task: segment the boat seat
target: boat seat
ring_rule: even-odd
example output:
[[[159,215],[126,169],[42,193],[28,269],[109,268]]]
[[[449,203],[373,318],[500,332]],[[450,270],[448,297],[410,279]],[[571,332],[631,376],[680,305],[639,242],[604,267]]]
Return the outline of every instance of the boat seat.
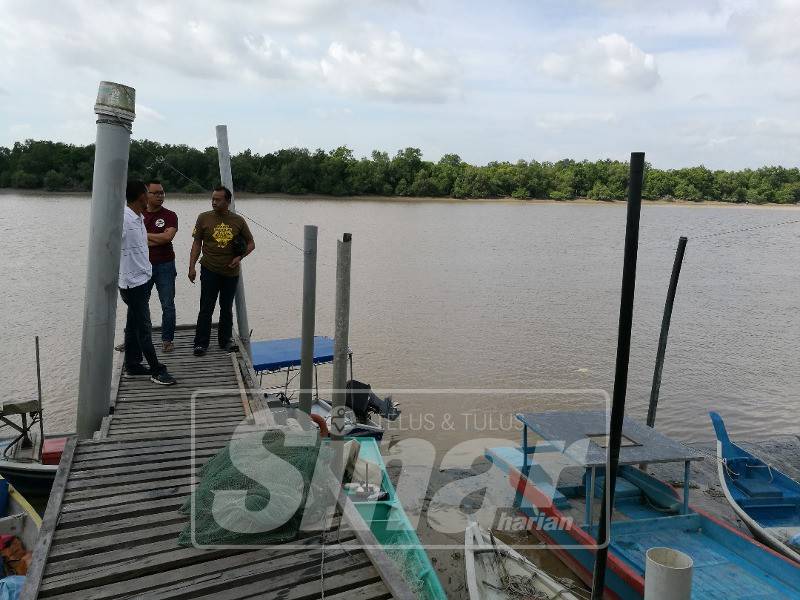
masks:
[[[638,498],[642,491],[635,485],[622,477],[617,477],[614,495],[615,501],[620,499],[631,498]],[[595,476],[594,494],[596,498],[602,498],[603,493],[605,486],[605,476]]]
[[[565,508],[570,505],[569,500],[557,487],[553,485],[548,474],[529,455],[528,464],[528,478],[547,496],[551,498],[554,506],[558,508]],[[485,455],[488,460],[499,467],[502,471],[507,472],[512,469],[522,473],[524,457],[519,448],[503,447],[485,449]]]
[[[769,482],[758,479],[738,478],[732,481],[738,488],[752,498],[774,499],[783,497],[783,491],[777,486]]]
[[[19,415],[28,413],[37,412],[41,409],[38,400],[34,399],[35,400],[3,402],[0,406],[0,416],[13,415]]]

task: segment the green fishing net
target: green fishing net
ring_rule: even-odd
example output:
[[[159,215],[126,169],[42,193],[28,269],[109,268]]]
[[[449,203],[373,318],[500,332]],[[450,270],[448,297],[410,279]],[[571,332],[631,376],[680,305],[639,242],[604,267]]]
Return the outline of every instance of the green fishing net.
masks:
[[[197,488],[180,510],[192,518],[178,538],[179,544],[186,546],[261,545],[287,542],[296,538],[302,524],[322,514],[330,505],[327,495],[318,491],[309,495],[312,480],[317,484],[314,474],[317,467],[329,471],[331,448],[326,445],[321,446],[317,432],[285,432],[278,429],[248,433],[234,438],[201,469]]]

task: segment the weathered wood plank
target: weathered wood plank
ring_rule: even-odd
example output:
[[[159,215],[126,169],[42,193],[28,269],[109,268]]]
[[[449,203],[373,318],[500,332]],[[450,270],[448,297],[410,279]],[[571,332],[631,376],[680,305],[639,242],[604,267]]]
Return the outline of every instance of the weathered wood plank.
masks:
[[[71,498],[69,494],[64,494],[62,512],[80,511],[91,508],[113,507],[117,510],[121,510],[121,505],[132,504],[137,504],[141,501],[153,500],[174,497],[185,497],[192,492],[193,486],[187,482],[179,485],[169,485],[162,487],[151,487],[143,491],[123,493],[117,490],[113,490],[111,495],[100,497],[86,497]],[[126,510],[130,512],[131,508],[127,506]]]
[[[148,491],[155,491],[159,489],[170,489],[182,486],[191,485],[193,480],[187,469],[182,476],[174,475],[162,479],[155,476],[147,480],[125,485],[118,485],[111,487],[80,489],[72,490],[68,488],[64,495],[64,500],[65,504],[77,501],[90,500],[112,497]]]
[[[291,548],[256,550],[203,550],[191,547],[177,546],[177,535],[175,540],[165,540],[112,551],[99,555],[84,556],[54,562],[48,565],[43,590],[47,589],[53,593],[61,593],[70,589],[83,588],[110,583],[120,580],[146,576],[172,569],[184,568],[190,565],[206,562],[205,569],[212,570],[217,559],[256,553],[284,553]],[[319,547],[320,543],[319,533],[307,536],[292,543],[298,549]],[[325,536],[327,545],[334,542],[334,532],[328,532]]]
[[[85,460],[89,457],[98,457],[109,458],[123,456],[128,454],[133,455],[137,453],[151,453],[155,451],[164,451],[175,448],[183,448],[186,452],[192,447],[190,440],[184,437],[159,440],[132,440],[124,441],[113,439],[95,441],[91,442],[91,448],[82,450],[75,460]],[[221,448],[232,438],[225,432],[216,436],[206,436],[195,441],[195,448],[206,448],[218,444]],[[254,427],[251,431],[257,431]]]
[[[159,485],[163,480],[172,481],[191,478],[192,471],[189,460],[178,468],[166,470],[148,470],[120,475],[109,475],[80,479],[70,478],[67,484],[67,493],[82,491],[101,490],[105,494],[112,493],[118,489],[127,489],[138,485],[140,489],[148,485],[155,484]],[[196,470],[200,470],[200,465],[195,465]]]
[[[166,433],[173,432],[186,432],[193,428],[196,431],[204,431],[208,429],[217,429],[227,426],[233,428],[245,421],[245,417],[239,418],[218,419],[209,421],[190,421],[181,423],[154,424],[150,427],[142,424],[136,425],[120,425],[113,427],[109,430],[109,436],[116,438],[118,435],[131,435],[137,433],[150,434],[160,432]]]
[[[191,463],[191,458],[188,454],[176,457],[157,455],[152,455],[153,460],[137,460],[123,464],[117,463],[111,466],[103,467],[96,467],[91,463],[83,463],[83,465],[91,467],[72,473],[71,482],[86,479],[123,475],[128,475],[158,471],[171,470],[182,467],[188,469]],[[198,451],[194,456],[196,466],[200,466],[217,453],[210,450],[208,451]]]
[[[382,580],[354,589],[350,589],[330,595],[326,593],[325,600],[385,600],[391,598],[391,594]]]
[[[320,564],[312,565],[300,573],[290,573],[268,580],[269,589],[264,591],[265,582],[258,581],[211,595],[198,596],[202,599],[230,600],[246,598],[257,598],[265,600],[308,600],[320,598],[323,588],[326,593],[354,589],[361,585],[370,583],[381,579],[368,560],[361,552],[337,560],[325,561],[325,577],[321,578]],[[170,596],[175,599],[181,596]],[[154,598],[162,599],[161,595]]]
[[[224,587],[232,579],[225,574],[235,569],[255,568],[261,578],[269,577],[281,563],[293,564],[307,560],[304,556],[309,554],[316,548],[320,547],[321,538],[314,538],[304,544],[300,543],[282,548],[259,550],[218,558],[212,563],[200,563],[176,569],[169,569],[143,577],[135,577],[97,586],[82,591],[84,600],[105,600],[132,593],[145,594],[149,597],[151,592],[166,588],[174,588],[178,589],[189,586],[198,585],[205,592],[204,581],[213,581],[215,587]],[[343,543],[353,539],[351,534],[349,538],[341,540]]]
[[[70,540],[66,542],[55,543],[51,547],[49,560],[52,564],[58,561],[81,556],[95,555],[98,562],[102,562],[105,554],[114,550],[132,547],[147,542],[153,542],[161,540],[174,540],[176,548],[178,537],[187,524],[188,520],[185,516],[183,521],[166,524],[156,527],[142,528],[126,532],[118,532],[113,535],[98,536],[83,540]]]
[[[170,439],[179,439],[188,437],[188,430],[181,430],[177,431],[128,434],[119,434],[107,439],[112,439],[116,441],[141,441],[150,439],[160,441],[167,441]],[[214,428],[205,428],[195,433],[195,437],[230,435],[235,431],[236,426],[221,426]]]
[[[136,497],[132,497],[128,505],[123,507],[121,503],[108,503],[102,505],[91,502],[77,502],[69,506],[65,506],[60,518],[58,531],[68,532],[70,528],[116,521],[124,517],[133,518],[165,512],[176,511],[183,505],[191,491],[190,486],[175,493],[157,496],[140,494]]]
[[[167,461],[177,460],[190,452],[191,448],[187,446],[163,446],[159,449],[140,448],[136,453],[126,454],[120,453],[105,459],[99,458],[100,454],[89,458],[84,458],[80,461],[75,461],[74,466],[78,474],[87,470],[146,463],[157,463]],[[224,444],[217,443],[198,445],[194,450],[195,456],[199,459],[204,459],[217,453]]]
[[[365,555],[359,552],[349,553],[342,548],[330,547],[326,549],[325,571],[329,574],[320,582],[321,566],[320,553],[291,556],[285,561],[253,565],[219,574],[212,580],[208,579],[190,584],[173,585],[148,591],[148,599],[163,600],[195,597],[219,600],[231,600],[255,595],[260,598],[318,598],[323,585],[331,583],[333,589],[357,586],[364,576],[368,582],[380,579]],[[332,579],[338,574],[345,574],[347,582]]]
[[[39,592],[47,563],[50,547],[58,522],[64,492],[70,470],[72,457],[77,443],[77,438],[71,437],[65,446],[53,484],[45,513],[34,550],[31,564],[28,571],[23,589],[20,596],[20,600],[35,600]]]
[[[157,510],[153,509],[141,516],[129,517],[116,511],[109,520],[89,523],[67,523],[67,525],[79,525],[68,527],[61,522],[54,535],[54,543],[63,543],[101,537],[107,535],[113,535],[132,530],[145,529],[177,522],[185,522],[188,517],[178,512],[178,508],[183,504],[183,499],[175,499],[170,503],[159,506]],[[80,515],[87,516],[88,511],[83,511]]]

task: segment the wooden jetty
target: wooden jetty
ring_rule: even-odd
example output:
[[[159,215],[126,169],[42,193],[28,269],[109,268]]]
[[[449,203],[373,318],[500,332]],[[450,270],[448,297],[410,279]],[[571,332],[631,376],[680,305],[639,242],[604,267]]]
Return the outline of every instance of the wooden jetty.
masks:
[[[253,375],[243,354],[225,353],[213,346],[204,358],[191,355],[194,326],[180,326],[176,333],[174,352],[161,358],[180,383],[170,387],[157,386],[144,377],[121,377],[121,354],[116,359],[108,415],[93,440],[69,441],[59,466],[22,598],[85,599],[146,598],[150,599],[211,598],[217,600],[247,598],[298,600],[315,598],[360,600],[415,597],[400,572],[383,551],[351,504],[345,501],[333,523],[323,531],[301,532],[300,539],[286,545],[254,550],[206,550],[179,546],[176,540],[190,518],[177,511],[193,490],[191,451],[191,399],[196,392],[194,439],[196,468],[200,467],[227,443],[235,428],[246,419],[252,421],[259,399],[247,391]]]

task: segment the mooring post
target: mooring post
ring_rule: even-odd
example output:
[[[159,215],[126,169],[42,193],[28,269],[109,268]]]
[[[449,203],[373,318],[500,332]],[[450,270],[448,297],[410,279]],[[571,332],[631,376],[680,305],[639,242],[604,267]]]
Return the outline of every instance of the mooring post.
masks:
[[[80,439],[91,438],[108,412],[112,371],[122,227],[131,132],[135,114],[135,89],[117,83],[102,81],[99,86],[95,110],[97,122],[88,248],[88,260],[83,322],[77,415],[77,434]]]
[[[686,237],[680,236],[677,247],[663,315],[660,335],[654,372],[646,423],[649,427],[654,428],[664,362],[673,306],[687,241]]]
[[[337,240],[336,296],[335,301],[335,330],[334,347],[332,415],[331,432],[334,437],[340,437],[344,429],[344,411],[346,404],[346,394],[345,390],[347,377],[350,300],[350,281],[352,237],[350,233],[343,233],[343,240]]]
[[[631,154],[628,193],[626,233],[624,251],[624,259],[619,319],[615,377],[609,431],[609,443],[606,473],[597,538],[598,548],[596,552],[593,576],[592,593],[592,600],[602,600],[605,589],[605,579],[609,539],[609,526],[613,511],[614,496],[625,407],[634,299],[641,201],[644,167],[644,152],[635,152]]]
[[[304,230],[304,270],[302,316],[300,386],[299,402],[300,410],[311,415],[314,366],[315,302],[316,286],[317,238],[318,229],[316,225],[305,225]]]
[[[220,176],[222,184],[230,190],[233,195],[230,208],[235,213],[235,194],[233,184],[230,153],[229,149],[227,127],[226,125],[216,125],[216,131]],[[240,264],[240,271],[235,296],[235,300],[239,337],[249,358],[252,360],[250,344],[250,332],[245,293],[243,264]]]

